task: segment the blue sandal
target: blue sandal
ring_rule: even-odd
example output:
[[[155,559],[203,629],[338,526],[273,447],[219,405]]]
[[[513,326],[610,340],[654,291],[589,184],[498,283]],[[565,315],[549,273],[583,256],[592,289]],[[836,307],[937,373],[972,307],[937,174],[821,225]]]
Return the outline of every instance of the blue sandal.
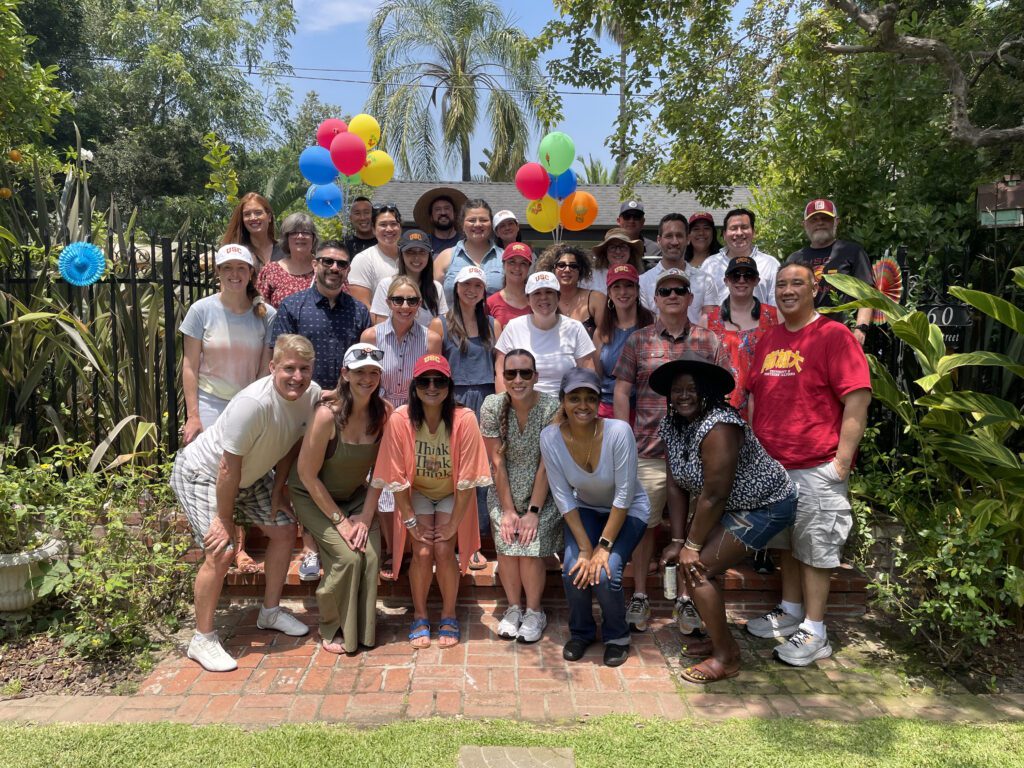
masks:
[[[441,648],[453,647],[459,643],[461,635],[459,623],[457,619],[453,617],[442,617],[440,621],[438,634],[439,638],[454,639],[455,642],[446,645],[442,644]]]
[[[415,649],[426,648],[430,647],[430,625],[427,619],[420,618],[414,620],[411,626],[411,630],[408,637]],[[424,639],[428,641],[424,644],[417,644],[416,641]]]

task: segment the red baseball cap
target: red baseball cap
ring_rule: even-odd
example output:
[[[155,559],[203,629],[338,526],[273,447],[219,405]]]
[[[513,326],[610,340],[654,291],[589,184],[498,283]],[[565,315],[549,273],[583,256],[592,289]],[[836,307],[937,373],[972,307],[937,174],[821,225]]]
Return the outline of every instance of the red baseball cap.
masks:
[[[413,376],[418,377],[428,372],[434,371],[440,373],[451,379],[451,370],[449,362],[444,356],[434,353],[429,353],[419,358],[414,367]]]
[[[506,261],[515,258],[523,258],[532,264],[533,260],[533,251],[527,244],[520,242],[512,242],[504,249],[501,260]]]
[[[831,200],[825,199],[816,199],[811,201],[805,206],[804,217],[805,221],[813,215],[820,213],[836,218],[837,214],[835,205]]]
[[[688,227],[699,221],[706,221],[713,227],[715,226],[712,214],[708,212],[699,212],[691,215],[688,221]]]
[[[606,279],[606,286],[609,287],[614,283],[622,280],[626,280],[636,284],[639,284],[639,275],[635,267],[630,264],[621,264],[613,267],[608,271]]]

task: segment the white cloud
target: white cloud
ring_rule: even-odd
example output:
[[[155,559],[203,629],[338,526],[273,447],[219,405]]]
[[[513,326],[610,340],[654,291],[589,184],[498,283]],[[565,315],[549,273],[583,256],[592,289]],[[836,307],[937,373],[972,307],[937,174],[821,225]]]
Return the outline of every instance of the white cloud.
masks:
[[[361,25],[370,20],[376,11],[378,3],[367,0],[296,0],[295,6],[301,32],[316,33],[330,31],[343,26],[356,24]]]

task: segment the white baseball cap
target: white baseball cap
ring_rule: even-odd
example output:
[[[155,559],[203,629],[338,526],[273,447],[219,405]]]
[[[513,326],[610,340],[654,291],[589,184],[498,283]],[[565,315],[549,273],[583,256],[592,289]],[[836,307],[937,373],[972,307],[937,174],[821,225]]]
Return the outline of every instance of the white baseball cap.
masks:
[[[511,210],[499,210],[493,217],[492,226],[496,228],[506,221],[510,220],[518,222],[517,218]]]
[[[560,292],[559,282],[553,273],[545,271],[539,271],[530,275],[527,281],[525,289],[525,293],[529,295],[536,291],[543,289],[548,289]]]
[[[384,352],[372,344],[366,343],[357,343],[348,348],[343,359],[343,367],[352,370],[369,366],[373,366],[383,371],[382,363]]]
[[[460,270],[457,275],[455,281],[456,285],[470,280],[476,279],[482,281],[486,285],[486,275],[480,267],[473,265],[467,265]]]
[[[252,267],[255,267],[255,262],[249,249],[243,245],[237,244],[227,244],[220,247],[215,254],[215,266],[219,266],[229,261],[241,261]]]

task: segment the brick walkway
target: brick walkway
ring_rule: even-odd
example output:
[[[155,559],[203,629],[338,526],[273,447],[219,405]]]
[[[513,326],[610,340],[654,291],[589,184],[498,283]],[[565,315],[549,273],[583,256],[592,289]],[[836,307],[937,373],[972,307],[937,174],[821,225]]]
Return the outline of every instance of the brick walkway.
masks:
[[[406,608],[385,609],[378,626],[378,648],[351,657],[330,655],[321,649],[315,628],[308,637],[295,639],[255,629],[256,607],[236,607],[218,613],[222,636],[240,664],[237,672],[209,674],[179,653],[171,653],[131,696],[46,696],[0,701],[0,719],[36,722],[141,722],[230,723],[256,726],[313,721],[371,724],[430,716],[501,717],[550,722],[569,721],[613,712],[673,718],[800,717],[847,720],[886,715],[963,721],[1024,720],[1024,695],[971,695],[952,680],[923,681],[900,674],[901,664],[878,642],[864,636],[862,624],[856,620],[834,621],[830,630],[836,655],[804,670],[785,667],[770,658],[774,642],[750,638],[737,627],[734,632],[743,649],[743,670],[740,677],[704,688],[679,681],[679,637],[666,612],[655,620],[651,631],[633,637],[633,652],[625,665],[614,670],[601,664],[602,645],[594,645],[581,662],[565,663],[560,654],[567,635],[565,612],[549,612],[549,627],[541,643],[524,645],[499,639],[495,633],[501,608],[469,606],[459,609],[464,641],[453,649],[412,650],[406,639],[409,622]],[[290,606],[312,627],[316,624],[315,610],[298,603]]]

